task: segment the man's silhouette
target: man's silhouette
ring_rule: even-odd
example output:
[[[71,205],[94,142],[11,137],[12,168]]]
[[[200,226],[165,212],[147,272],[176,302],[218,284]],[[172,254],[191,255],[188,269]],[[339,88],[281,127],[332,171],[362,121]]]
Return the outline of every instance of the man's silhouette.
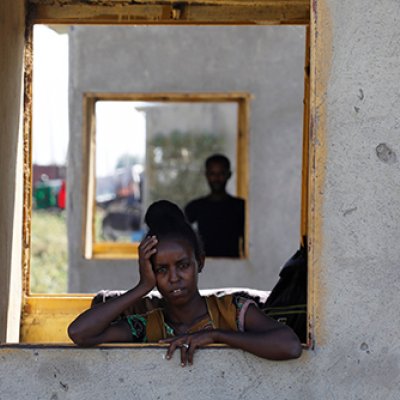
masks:
[[[228,158],[220,154],[216,154],[209,157],[205,163],[205,175],[211,191],[209,195],[191,201],[185,208],[186,215],[190,223],[195,223],[204,245],[206,256],[213,257],[239,257],[243,255],[244,241],[244,233],[245,203],[243,199],[232,196],[226,192],[226,186],[231,175],[230,162]]]

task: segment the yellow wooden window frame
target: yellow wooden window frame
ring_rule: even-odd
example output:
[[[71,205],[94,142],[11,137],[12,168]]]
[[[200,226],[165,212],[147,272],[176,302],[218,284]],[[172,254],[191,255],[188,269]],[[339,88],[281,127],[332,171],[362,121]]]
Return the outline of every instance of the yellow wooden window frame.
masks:
[[[251,94],[234,92],[224,93],[173,93],[84,93],[83,100],[83,113],[84,117],[83,126],[84,183],[83,194],[85,201],[82,232],[83,246],[83,256],[87,259],[133,259],[138,258],[138,243],[95,242],[95,194],[96,190],[95,183],[95,161],[96,151],[95,106],[97,101],[130,101],[176,103],[234,103],[238,106],[236,142],[237,152],[236,157],[237,195],[248,200],[248,180],[249,124],[249,106],[251,98]],[[246,216],[246,237],[248,237],[248,216]],[[246,239],[244,258],[248,253],[248,244]]]
[[[300,233],[302,238],[307,237],[309,258],[312,253],[310,245],[315,238],[315,233],[309,226],[309,222],[315,224],[319,217],[315,213],[315,199],[313,194],[320,183],[309,160],[315,160],[315,149],[310,144],[309,136],[317,134],[309,128],[309,115],[315,115],[314,81],[310,82],[310,53],[310,37],[309,33],[310,15],[310,0],[200,0],[192,4],[190,1],[156,0],[143,0],[130,4],[116,0],[107,0],[97,3],[84,0],[73,0],[48,2],[43,0],[28,0],[28,11],[26,28],[24,113],[24,178],[22,267],[23,271],[23,290],[20,343],[70,343],[65,329],[76,315],[89,307],[92,294],[36,295],[30,293],[30,272],[32,189],[32,138],[31,134],[32,112],[32,28],[34,24],[63,24],[152,25],[210,25],[307,25],[304,109],[303,160]],[[313,270],[308,264],[308,337],[307,346],[311,346],[313,341],[314,303]],[[311,50],[315,49],[312,41]],[[314,80],[316,75],[311,73]]]

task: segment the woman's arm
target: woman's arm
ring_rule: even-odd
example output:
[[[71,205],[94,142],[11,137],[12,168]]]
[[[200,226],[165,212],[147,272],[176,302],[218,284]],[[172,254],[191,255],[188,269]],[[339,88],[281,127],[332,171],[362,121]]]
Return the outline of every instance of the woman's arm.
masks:
[[[132,340],[132,336],[128,325],[124,320],[111,325],[112,322],[125,310],[143,298],[149,292],[154,288],[156,280],[151,264],[150,258],[156,251],[157,238],[153,237],[146,237],[139,246],[139,259],[140,281],[136,287],[130,290],[123,295],[110,300],[105,303],[99,304],[79,315],[68,327],[68,334],[72,341],[78,345],[83,346],[91,346],[102,343],[109,342],[128,342]]]
[[[279,323],[261,312],[253,303],[248,309],[245,316],[245,332],[216,331],[216,342],[220,343],[224,343],[230,346],[244,350],[263,358],[274,360],[284,360],[297,358],[301,355],[302,349],[300,340],[290,327]]]
[[[87,347],[102,343],[113,342],[127,342],[132,341],[132,337],[129,326],[125,321],[120,321],[112,325],[111,324],[121,313],[139,300],[150,291],[142,286],[138,285],[133,289],[118,297],[111,299],[105,303],[99,304],[85,311],[76,318],[68,327],[68,335],[75,344]]]
[[[163,342],[170,343],[166,358],[170,359],[176,348],[180,348],[181,352],[181,365],[192,364],[195,350],[206,345],[214,343],[221,343],[247,351],[260,357],[273,360],[284,360],[297,358],[301,355],[302,349],[301,344],[296,334],[289,327],[279,323],[262,313],[256,306],[252,304],[248,308],[245,317],[245,331],[241,332],[217,330],[206,330],[165,340]]]

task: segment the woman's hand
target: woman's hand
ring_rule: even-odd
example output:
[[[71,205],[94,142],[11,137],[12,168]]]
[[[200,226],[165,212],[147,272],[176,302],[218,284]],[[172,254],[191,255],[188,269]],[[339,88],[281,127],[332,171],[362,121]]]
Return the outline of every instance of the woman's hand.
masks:
[[[156,246],[158,242],[155,236],[144,238],[139,247],[139,263],[140,281],[138,285],[124,294],[111,300],[93,307],[85,311],[76,318],[68,327],[68,333],[71,339],[77,344],[81,346],[91,346],[102,343],[115,342],[128,342],[132,341],[132,334],[127,321],[121,321],[117,323],[112,322],[120,315],[140,301],[147,293],[153,289],[156,283],[156,279],[150,259],[156,252]]]
[[[181,352],[181,364],[183,367],[188,363],[193,363],[193,354],[197,349],[209,344],[216,343],[220,343],[249,352],[259,357],[272,360],[286,360],[298,358],[302,352],[302,347],[298,338],[291,328],[276,321],[262,313],[255,305],[250,304],[245,316],[245,332],[216,329],[214,330],[205,330],[190,334],[161,340],[160,343],[168,343],[169,347],[165,358],[170,359],[176,348],[180,348]]]
[[[156,246],[158,242],[157,238],[154,236],[143,238],[143,240],[139,246],[139,263],[140,281],[139,285],[143,286],[149,291],[153,289],[156,284],[156,279],[151,262],[150,258],[157,252]]]
[[[194,353],[197,349],[213,343],[217,343],[217,330],[204,330],[191,334],[186,334],[171,338],[160,340],[160,343],[165,343],[169,344],[166,357],[169,361],[177,348],[180,348],[181,358],[181,366],[185,367],[187,363],[192,366]]]

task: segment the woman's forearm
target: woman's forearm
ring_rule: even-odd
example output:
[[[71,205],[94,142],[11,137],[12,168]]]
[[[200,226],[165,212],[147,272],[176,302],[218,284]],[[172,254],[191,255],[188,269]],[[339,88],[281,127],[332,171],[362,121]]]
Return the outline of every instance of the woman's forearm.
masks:
[[[104,332],[116,318],[128,308],[137,302],[151,290],[145,286],[140,284],[122,295],[87,310],[81,314],[72,322],[68,328],[68,335],[75,344],[85,345],[86,342]]]
[[[264,332],[241,332],[223,331],[215,330],[215,341],[219,343],[223,343],[235,348],[239,348],[263,358],[274,360],[284,360],[297,358],[301,355],[302,349],[301,344],[298,338],[291,329],[283,326]]]

